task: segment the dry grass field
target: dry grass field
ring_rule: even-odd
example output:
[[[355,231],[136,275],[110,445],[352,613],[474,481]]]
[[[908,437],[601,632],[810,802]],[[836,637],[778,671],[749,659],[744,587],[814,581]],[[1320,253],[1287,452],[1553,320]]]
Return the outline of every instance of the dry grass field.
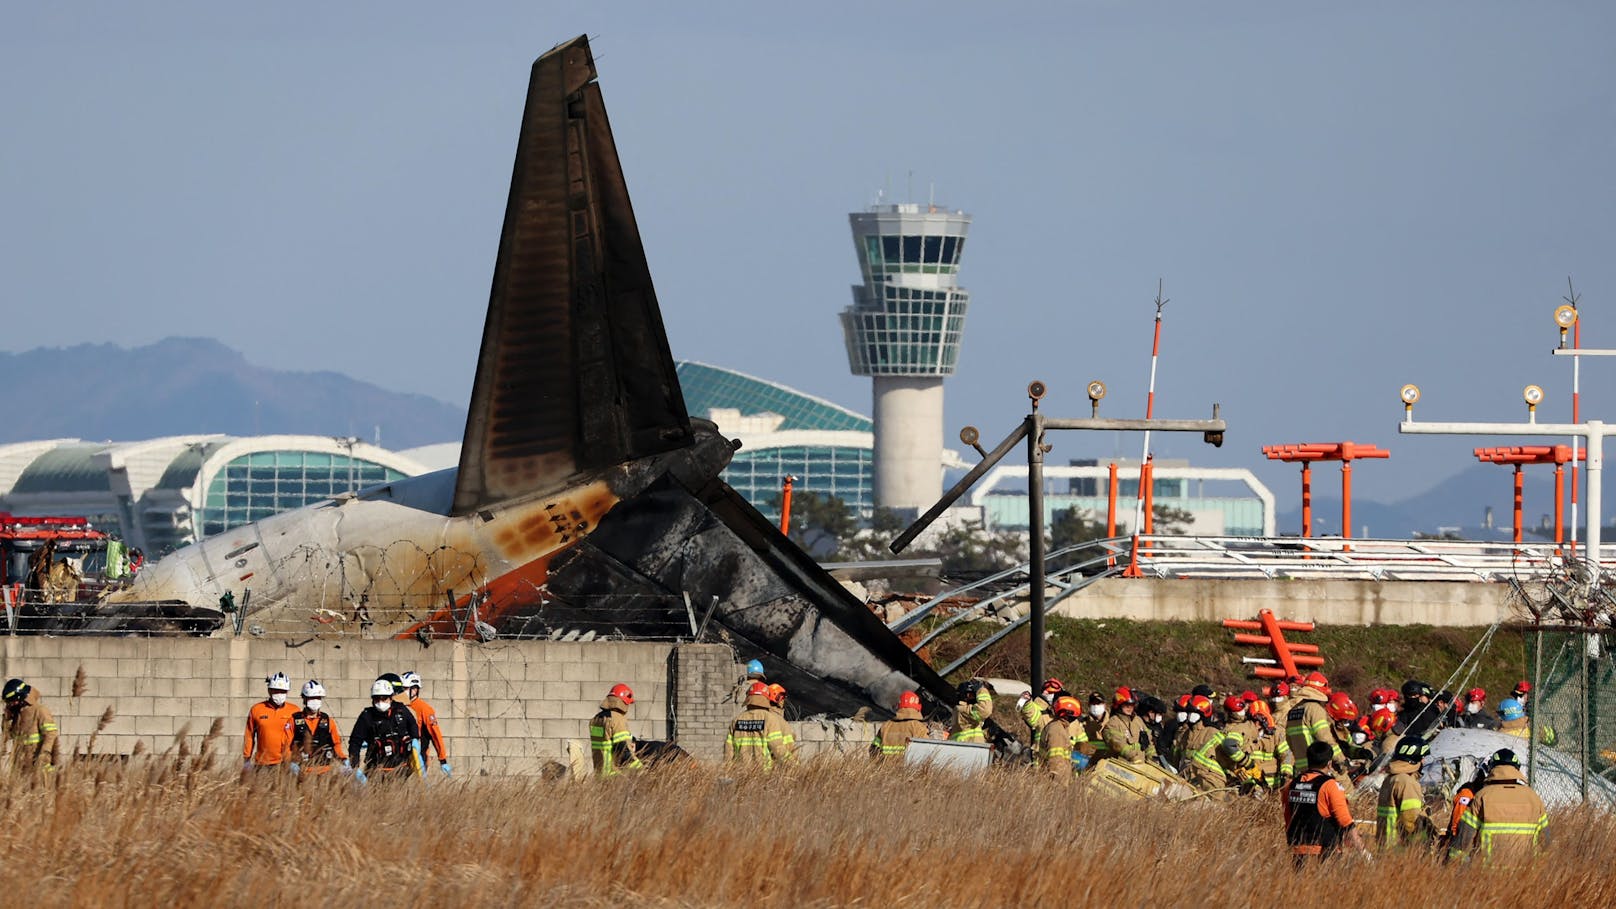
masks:
[[[173,755],[137,758],[129,767],[79,762],[42,784],[8,777],[0,782],[0,886],[5,905],[170,906],[724,906],[747,907],[1191,906],[1484,907],[1616,905],[1616,822],[1574,812],[1553,818],[1553,852],[1528,870],[1509,872],[1444,867],[1421,855],[1377,856],[1373,862],[1343,861],[1298,875],[1288,866],[1275,803],[1169,804],[1126,802],[1052,784],[1026,771],[1001,771],[979,780],[872,767],[864,761],[819,760],[770,778],[736,780],[699,766],[604,783],[490,779],[367,788],[262,778],[246,785],[217,770],[177,771]]]

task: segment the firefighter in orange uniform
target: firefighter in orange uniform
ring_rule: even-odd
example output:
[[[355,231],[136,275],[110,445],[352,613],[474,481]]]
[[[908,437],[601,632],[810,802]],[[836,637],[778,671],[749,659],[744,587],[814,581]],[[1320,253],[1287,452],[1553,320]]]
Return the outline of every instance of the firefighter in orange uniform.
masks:
[[[1306,758],[1309,767],[1282,790],[1286,836],[1296,868],[1301,869],[1315,856],[1321,863],[1331,857],[1343,844],[1362,851],[1367,849],[1354,826],[1344,789],[1331,773],[1337,750],[1327,741],[1317,740],[1307,746]]]
[[[267,697],[251,707],[246,725],[243,753],[243,772],[291,769],[292,716],[298,712],[298,707],[286,702],[291,683],[284,672],[276,672],[266,679]]]
[[[327,691],[318,680],[309,680],[301,689],[304,707],[292,715],[291,769],[304,775],[324,775],[340,764],[346,772],[348,760],[338,729],[322,708]]]
[[[441,770],[445,777],[450,777],[452,770],[448,759],[446,746],[435,708],[420,697],[422,682],[421,677],[413,671],[406,671],[401,677],[407,706],[415,715],[421,733],[423,762],[427,759],[429,751],[435,750]]]

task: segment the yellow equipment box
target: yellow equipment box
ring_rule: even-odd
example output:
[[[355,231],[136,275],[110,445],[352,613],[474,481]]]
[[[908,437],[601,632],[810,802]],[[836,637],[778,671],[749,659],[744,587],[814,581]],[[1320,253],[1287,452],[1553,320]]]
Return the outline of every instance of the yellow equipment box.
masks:
[[[1154,763],[1135,763],[1108,758],[1101,761],[1084,775],[1098,790],[1133,799],[1163,798],[1174,802],[1192,797],[1196,791],[1180,778]]]

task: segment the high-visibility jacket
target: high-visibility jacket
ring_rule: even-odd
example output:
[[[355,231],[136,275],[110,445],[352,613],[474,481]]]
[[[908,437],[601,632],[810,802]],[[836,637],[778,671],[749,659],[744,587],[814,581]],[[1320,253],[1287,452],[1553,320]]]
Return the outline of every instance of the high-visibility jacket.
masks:
[[[795,755],[794,747],[789,743],[794,740],[789,727],[781,716],[770,709],[766,695],[750,695],[745,702],[745,710],[735,718],[726,737],[726,761],[768,771],[779,765],[793,760]]]
[[[1154,746],[1150,741],[1148,728],[1141,716],[1113,713],[1106,721],[1101,732],[1105,753],[1131,762],[1142,762],[1154,759],[1156,753]]]
[[[1331,721],[1326,709],[1327,697],[1314,687],[1304,687],[1285,718],[1287,742],[1292,753],[1301,759],[1305,758],[1307,748],[1315,741],[1325,741],[1332,747],[1333,759],[1339,766],[1346,760],[1333,730]]]
[[[1020,711],[1023,720],[1027,726],[1034,742],[1036,743],[1038,734],[1042,728],[1050,719],[1050,703],[1039,696],[1033,696],[1021,704]]]
[[[1197,788],[1203,791],[1225,788],[1229,783],[1217,755],[1224,736],[1222,730],[1203,722],[1193,727],[1185,746],[1188,759],[1183,770],[1188,781]]]
[[[1429,823],[1422,825],[1422,818],[1427,819],[1422,788],[1417,778],[1418,765],[1408,761],[1392,761],[1388,768],[1388,775],[1381,786],[1377,806],[1376,838],[1382,851],[1410,845],[1424,838],[1422,834],[1429,829]]]
[[[304,709],[294,712],[292,719],[291,759],[299,764],[304,773],[324,773],[329,771],[334,761],[348,761],[348,756],[344,749],[340,735],[329,715],[322,711],[312,711]]]
[[[1271,788],[1279,788],[1282,780],[1294,774],[1294,756],[1290,750],[1286,735],[1278,728],[1270,728],[1253,743],[1250,752],[1263,776],[1264,784]]]
[[[1530,787],[1519,770],[1509,765],[1501,765],[1493,769],[1460,818],[1459,830],[1450,847],[1449,858],[1468,858],[1471,852],[1478,853],[1486,864],[1519,865],[1530,861],[1548,845],[1548,817],[1541,798]]]
[[[1178,725],[1168,751],[1167,757],[1170,765],[1181,773],[1184,771],[1186,762],[1190,760],[1190,754],[1187,747],[1190,737],[1201,724],[1184,722]]]
[[[1055,718],[1044,725],[1039,734],[1036,751],[1039,766],[1052,777],[1058,780],[1065,781],[1071,778],[1073,770],[1071,758],[1071,737],[1068,722]]]
[[[912,708],[899,708],[894,719],[879,726],[870,747],[871,754],[882,761],[901,761],[911,740],[929,738],[929,729],[919,711]]]
[[[783,704],[776,704],[771,701],[768,709],[779,719],[782,730],[782,740],[789,752],[794,754],[796,750],[796,741],[793,728],[785,718]]]
[[[277,707],[267,699],[252,705],[246,722],[243,757],[258,766],[276,766],[290,759],[292,735],[292,718],[300,709],[288,702]]]
[[[415,698],[407,704],[415,716],[420,729],[423,760],[431,749],[435,749],[439,762],[448,761],[446,746],[435,708],[421,698]]]
[[[1079,722],[1071,725],[1075,748],[1078,741],[1087,746],[1084,750],[1096,761],[1113,756],[1103,737],[1104,728],[1110,717],[1109,711],[1103,711],[1097,718],[1092,712],[1085,712]]]
[[[1226,776],[1246,775],[1249,780],[1249,772],[1258,768],[1258,748],[1262,733],[1261,727],[1252,719],[1229,722],[1222,730],[1223,734],[1215,755]]]
[[[627,704],[619,698],[610,695],[603,699],[599,712],[591,719],[589,727],[591,743],[591,758],[594,771],[599,777],[609,777],[617,775],[624,770],[637,770],[643,766],[636,754],[634,742],[626,721]]]
[[[14,769],[50,771],[55,769],[59,760],[58,745],[59,731],[57,722],[51,711],[43,705],[38,690],[31,688],[19,709],[6,709],[6,737],[12,750],[12,765]]]
[[[992,716],[993,708],[992,697],[987,688],[978,689],[973,703],[956,702],[949,738],[953,741],[976,742],[986,742],[984,724]]]

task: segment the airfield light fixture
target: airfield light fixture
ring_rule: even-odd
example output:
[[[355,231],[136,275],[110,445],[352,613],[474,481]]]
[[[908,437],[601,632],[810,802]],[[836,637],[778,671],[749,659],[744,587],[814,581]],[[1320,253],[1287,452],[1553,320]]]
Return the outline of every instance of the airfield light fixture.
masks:
[[[1091,416],[1098,417],[1099,402],[1105,397],[1107,389],[1105,384],[1102,381],[1097,380],[1089,382],[1087,388],[1087,393],[1091,403]]]
[[[1523,390],[1523,399],[1528,407],[1530,421],[1535,423],[1535,413],[1536,407],[1544,400],[1544,392],[1540,386],[1533,384],[1529,384]]]
[[[1560,334],[1560,348],[1565,349],[1568,331],[1578,320],[1578,314],[1576,308],[1569,304],[1562,304],[1555,309],[1554,318]]]
[[[1048,390],[1046,384],[1040,380],[1034,380],[1027,386],[1027,394],[1032,403],[1032,407],[1036,410],[1042,397],[1044,397]]]
[[[987,453],[979,443],[980,437],[979,430],[974,426],[969,425],[961,429],[959,434],[959,438],[962,443],[971,447],[983,458],[987,458]]]
[[[1412,412],[1413,406],[1420,398],[1420,390],[1418,386],[1413,384],[1405,384],[1400,390],[1400,398],[1404,404],[1405,414],[1405,421],[1412,421]]]

